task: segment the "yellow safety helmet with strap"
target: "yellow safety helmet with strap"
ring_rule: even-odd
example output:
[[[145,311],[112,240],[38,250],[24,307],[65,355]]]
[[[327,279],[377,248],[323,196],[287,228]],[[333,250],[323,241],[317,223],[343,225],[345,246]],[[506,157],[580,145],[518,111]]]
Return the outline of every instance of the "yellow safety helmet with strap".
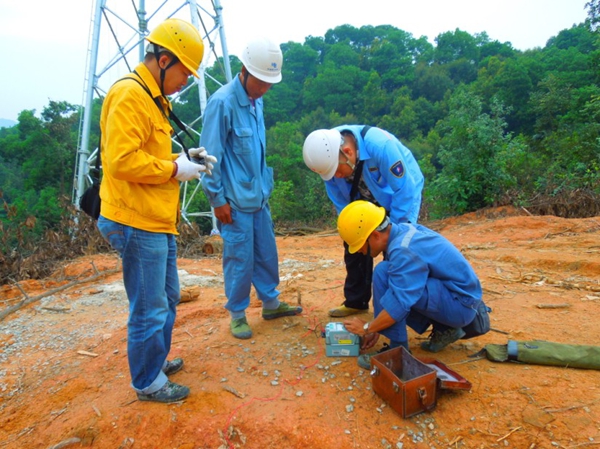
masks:
[[[385,209],[367,201],[359,200],[350,203],[342,210],[338,218],[337,225],[338,231],[343,240],[349,245],[349,251],[352,255],[362,248],[370,235],[375,230],[386,221],[386,213]]]
[[[202,62],[204,51],[204,45],[199,32],[191,23],[177,18],[170,18],[161,23],[150,33],[146,39],[151,43],[159,46],[173,54],[186,68],[192,72],[195,77],[199,77],[197,70]]]

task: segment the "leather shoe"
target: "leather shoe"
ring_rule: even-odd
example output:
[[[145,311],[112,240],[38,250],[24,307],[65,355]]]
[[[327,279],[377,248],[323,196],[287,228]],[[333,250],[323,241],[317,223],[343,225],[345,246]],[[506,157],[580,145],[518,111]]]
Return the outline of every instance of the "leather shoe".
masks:
[[[166,403],[177,402],[183,400],[189,395],[190,391],[188,387],[167,381],[163,387],[153,393],[147,394],[137,393],[137,396],[140,401],[145,401]]]
[[[342,305],[335,308],[331,309],[330,309],[328,313],[330,317],[344,317],[356,314],[365,313],[363,312],[368,312],[368,309],[358,309],[346,307],[345,305]]]
[[[183,359],[179,358],[176,358],[171,361],[167,361],[167,363],[163,370],[164,374],[168,376],[176,373],[182,369],[184,364]]]
[[[277,318],[291,316],[299,315],[303,311],[302,307],[298,306],[291,306],[284,302],[280,302],[278,309],[262,309],[262,318],[266,320],[276,319]]]

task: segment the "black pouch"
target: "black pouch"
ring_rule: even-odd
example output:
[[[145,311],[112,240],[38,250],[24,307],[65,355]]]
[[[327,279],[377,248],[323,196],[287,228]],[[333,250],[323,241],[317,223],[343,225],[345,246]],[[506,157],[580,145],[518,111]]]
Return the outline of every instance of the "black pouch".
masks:
[[[461,338],[463,339],[468,339],[485,334],[490,331],[490,323],[489,314],[492,310],[482,301],[481,301],[477,309],[476,315],[473,321],[468,325],[462,328],[466,335]]]
[[[95,220],[97,220],[100,214],[100,207],[101,203],[99,189],[100,191],[100,187],[99,183],[94,182],[83,194],[80,199],[79,205],[81,210]]]

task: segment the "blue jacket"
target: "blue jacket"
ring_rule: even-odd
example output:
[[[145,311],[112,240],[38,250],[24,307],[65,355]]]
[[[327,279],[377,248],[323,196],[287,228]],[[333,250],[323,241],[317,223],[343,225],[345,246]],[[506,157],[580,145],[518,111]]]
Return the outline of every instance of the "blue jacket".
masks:
[[[362,174],[364,182],[378,203],[388,211],[393,223],[408,222],[417,223],[421,202],[421,196],[424,183],[424,178],[417,162],[410,150],[403,145],[397,138],[386,131],[375,127],[370,128],[363,139],[360,132],[365,125],[344,125],[334,128],[341,132],[346,130],[351,131],[355,138],[358,146],[360,160],[364,161]],[[333,178],[325,183],[327,194],[334,204],[338,214],[350,201],[350,192],[352,185],[344,178]]]
[[[482,290],[479,279],[468,261],[453,244],[440,234],[426,227],[416,224],[401,223],[392,225],[386,252],[389,265],[389,288],[380,300],[382,307],[397,321],[401,321],[406,318],[412,306],[425,294],[437,298],[445,295],[431,290],[425,291],[428,278],[434,278],[440,280],[446,289],[465,306],[471,307],[480,301],[482,297]],[[429,287],[436,285],[431,283]]]
[[[217,161],[211,175],[202,174],[202,185],[210,203],[213,208],[229,203],[232,208],[249,214],[261,209],[266,205],[273,189],[273,169],[266,166],[266,140],[262,98],[255,100],[255,106],[252,105],[240,81],[238,75],[233,80],[219,89],[210,97],[203,115],[203,127],[201,137],[201,146],[205,147],[208,153],[216,157]]]

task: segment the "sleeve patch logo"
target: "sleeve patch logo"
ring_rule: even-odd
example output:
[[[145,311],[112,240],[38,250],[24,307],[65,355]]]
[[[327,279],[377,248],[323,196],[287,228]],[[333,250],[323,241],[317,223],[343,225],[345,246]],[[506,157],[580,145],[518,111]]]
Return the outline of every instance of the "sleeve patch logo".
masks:
[[[403,177],[405,172],[404,167],[402,161],[397,161],[390,169],[391,173],[395,176],[399,178]]]

